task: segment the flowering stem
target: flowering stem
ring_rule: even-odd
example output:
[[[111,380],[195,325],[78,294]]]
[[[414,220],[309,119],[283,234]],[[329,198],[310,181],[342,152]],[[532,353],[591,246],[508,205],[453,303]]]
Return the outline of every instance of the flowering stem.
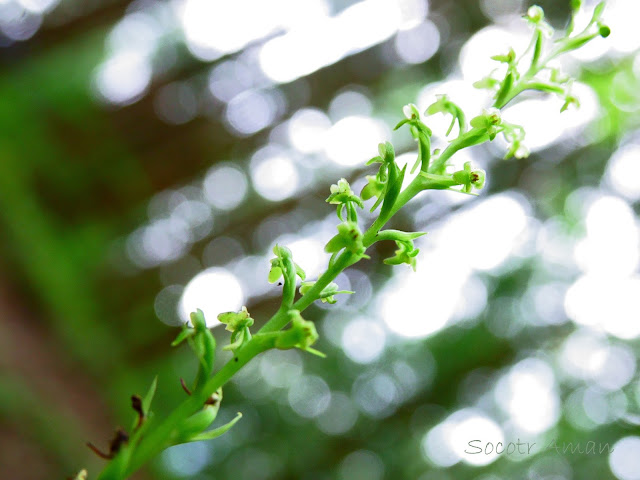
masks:
[[[225,347],[234,351],[233,357],[212,377],[215,343],[200,311],[202,326],[211,341],[201,345],[210,362],[190,395],[163,420],[146,415],[146,408],[138,407],[145,424],[139,423],[130,440],[98,476],[98,480],[124,480],[170,445],[182,426],[205,407],[219,406],[213,396],[245,365],[259,354],[273,348],[297,348],[322,355],[310,347],[318,337],[313,323],[303,319],[299,314],[317,300],[333,302],[333,294],[354,292],[338,291],[338,286],[332,283],[340,273],[366,256],[365,251],[377,241],[396,241],[399,247],[395,257],[384,261],[389,264],[407,263],[415,269],[415,257],[418,253],[411,241],[424,233],[409,233],[382,229],[395,214],[422,191],[433,189],[448,189],[460,185],[463,193],[471,193],[471,188],[480,189],[484,183],[484,171],[472,170],[468,161],[464,169],[451,174],[445,172],[449,159],[460,150],[492,140],[501,131],[514,147],[509,153],[515,152],[524,135],[522,128],[502,121],[498,112],[488,112],[472,119],[468,130],[464,115],[456,105],[442,97],[426,111],[430,114],[440,111],[451,115],[459,122],[460,134],[440,154],[431,159],[430,144],[431,130],[421,122],[417,108],[412,105],[407,116],[398,126],[409,123],[413,134],[419,141],[418,161],[422,169],[405,189],[401,190],[406,168],[400,169],[396,163],[393,146],[388,142],[379,146],[380,156],[370,161],[382,164],[376,177],[367,177],[369,183],[359,198],[344,179],[332,187],[328,202],[337,205],[338,216],[342,222],[338,227],[338,234],[326,244],[325,251],[333,254],[325,272],[314,282],[304,282],[296,302],[297,277],[305,279],[304,271],[292,261],[290,250],[276,245],[269,278],[272,283],[284,276],[282,303],[276,312],[254,336],[249,335],[249,327],[253,322],[245,308],[237,314],[230,312],[224,313],[228,329],[232,331],[232,344]],[[571,38],[570,33],[545,57],[541,58],[544,25],[542,9],[531,7],[528,18],[537,25],[533,41],[527,51],[534,47],[532,65],[518,78],[514,50],[507,56],[494,58],[509,64],[509,70],[496,95],[493,107],[499,111],[526,89],[563,94],[567,102],[574,100],[563,86],[567,81],[536,79],[536,75],[553,59],[561,54],[578,48],[597,36],[607,36],[610,30],[598,20],[604,6],[597,6],[591,24],[580,34]],[[382,203],[380,214],[363,234],[358,227],[357,207],[363,208],[363,201],[378,196],[377,204]],[[187,339],[193,344],[202,331],[191,334],[185,329]],[[598,26],[598,34],[588,30],[594,25]],[[199,440],[186,435],[181,441]],[[242,333],[234,343],[238,331]],[[291,328],[283,330],[290,322]],[[346,208],[347,218],[342,217]]]

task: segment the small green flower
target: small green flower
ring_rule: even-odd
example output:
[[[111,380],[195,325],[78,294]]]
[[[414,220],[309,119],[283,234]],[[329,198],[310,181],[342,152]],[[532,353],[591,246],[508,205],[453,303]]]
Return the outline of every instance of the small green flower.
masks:
[[[502,63],[513,64],[516,58],[516,54],[512,47],[510,48],[508,53],[503,55],[496,55],[491,57],[491,59]]]
[[[506,141],[508,142],[509,146],[504,158],[507,159],[513,156],[516,158],[526,158],[529,154],[528,148],[524,145],[525,131],[521,126],[504,122],[502,124],[503,130],[502,132]]]
[[[283,275],[283,270],[285,267],[283,260],[286,257],[290,259],[292,258],[292,253],[287,247],[281,246],[276,244],[273,249],[273,253],[277,256],[271,260],[271,268],[268,275],[268,279],[269,283],[276,283]],[[303,280],[305,279],[306,275],[303,269],[298,264],[294,263],[296,274]]]
[[[364,206],[361,198],[354,193],[346,179],[342,178],[335,184],[331,185],[330,190],[331,194],[326,200],[328,203],[337,205],[337,215],[340,220],[344,222],[343,212],[346,208],[347,214],[347,220],[357,222],[357,213],[355,207],[363,208]]]
[[[366,249],[363,243],[363,235],[356,223],[348,221],[342,223],[337,226],[338,233],[325,245],[325,252],[330,253],[336,253],[344,248],[348,251],[357,255],[363,258],[370,258],[364,254]]]
[[[502,123],[501,115],[499,110],[495,108],[490,108],[483,111],[483,114],[475,117],[471,119],[470,124],[474,128],[487,130],[486,131],[492,141],[500,130],[500,127]]]
[[[378,175],[374,176],[370,175],[366,175],[366,179],[368,183],[361,191],[361,198],[365,201],[371,198],[375,197],[379,198],[383,193],[385,188],[385,182],[381,180]]]
[[[245,306],[243,306],[240,312],[227,312],[219,314],[217,318],[221,323],[226,324],[226,330],[232,332],[230,344],[222,348],[225,350],[235,350],[251,339],[251,334],[249,328],[253,325],[254,321],[251,317]]]
[[[497,90],[500,85],[500,81],[494,78],[489,75],[489,76],[483,78],[473,83],[473,87],[479,89]]]
[[[462,192],[466,193],[470,193],[474,187],[479,190],[483,188],[486,177],[485,171],[481,169],[472,169],[471,162],[465,162],[463,170],[457,171],[453,173],[453,179],[461,185],[462,185]]]
[[[253,317],[252,319],[245,305],[239,312],[228,312],[222,313],[217,316],[218,319],[221,323],[226,324],[226,330],[232,332],[233,332],[239,329],[252,326],[254,322]]]
[[[325,357],[323,353],[316,350],[310,347],[318,340],[318,334],[313,322],[303,319],[298,310],[290,310],[288,313],[291,323],[291,328],[280,332],[275,343],[275,347],[279,349],[285,349],[298,348],[318,356]]]
[[[466,121],[464,113],[461,108],[450,100],[447,95],[436,95],[437,100],[427,108],[425,113],[428,115],[432,115],[437,113],[448,114],[452,116],[452,119],[449,127],[446,133],[446,137],[450,134],[457,120],[459,127],[459,135],[466,133]]]
[[[418,109],[415,104],[411,103],[406,105],[403,108],[403,112],[405,116],[408,120],[419,120],[420,118],[420,113]]]
[[[362,201],[352,190],[349,184],[346,179],[342,178],[335,184],[331,185],[330,189],[331,195],[325,201],[331,204],[343,204],[350,201],[355,203],[362,208]]]
[[[396,241],[397,249],[394,256],[386,259],[383,261],[385,264],[392,265],[408,264],[415,272],[416,268],[416,257],[419,253],[419,249],[415,248],[412,241]]]

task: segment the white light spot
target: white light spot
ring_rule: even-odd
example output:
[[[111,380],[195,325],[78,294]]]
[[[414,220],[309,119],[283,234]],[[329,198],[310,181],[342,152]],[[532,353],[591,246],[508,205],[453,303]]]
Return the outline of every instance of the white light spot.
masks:
[[[45,13],[51,11],[58,4],[60,0],[18,0],[18,3],[22,5],[26,9],[32,13],[39,14]]]
[[[482,466],[490,464],[498,458],[497,448],[489,449],[487,444],[491,443],[492,447],[496,447],[499,442],[504,443],[504,435],[501,428],[496,422],[482,414],[472,413],[472,410],[467,417],[457,422],[453,428],[449,441],[451,447],[465,463],[476,466]],[[469,448],[469,441],[478,437],[482,437],[483,453],[479,455],[465,452],[475,452],[475,450]],[[456,416],[466,411],[458,412]]]
[[[253,74],[249,68],[241,62],[234,60],[228,60],[217,65],[213,68],[209,77],[209,89],[213,96],[222,101],[227,102],[242,92],[249,89],[253,83]]]
[[[453,466],[460,461],[460,456],[450,447],[449,443],[454,425],[450,422],[445,421],[431,429],[423,438],[421,444],[424,455],[436,465],[445,468]]]
[[[133,103],[139,99],[146,90],[150,82],[152,71],[148,60],[134,51],[122,51],[99,66],[95,75],[96,86],[99,93],[108,102],[120,105],[125,105]]]
[[[170,285],[159,292],[156,296],[154,303],[154,309],[157,317],[164,323],[170,326],[180,326],[183,322],[179,314],[178,307],[179,301],[183,291],[183,287],[179,285]]]
[[[289,403],[294,411],[299,415],[306,418],[314,418],[326,411],[329,406],[331,398],[331,392],[326,382],[318,376],[312,375],[305,375],[291,386],[289,392],[288,397]]]
[[[320,151],[323,148],[325,135],[332,124],[325,113],[316,109],[301,109],[295,113],[287,123],[289,140],[292,146],[302,153],[308,153]]]
[[[524,431],[531,434],[543,433],[557,423],[560,413],[560,404],[553,371],[544,361],[531,358],[522,361],[513,367],[508,374],[500,379],[495,391],[496,402],[510,415],[515,426]]]
[[[521,201],[506,194],[492,196],[480,203],[475,203],[470,208],[451,218],[448,225],[438,232],[438,242],[444,245],[449,245],[451,255],[455,252],[469,252],[465,260],[467,265],[479,270],[490,270],[497,267],[506,260],[523,235],[527,233],[527,216]]]
[[[444,467],[450,467],[462,460],[466,463],[476,466],[488,465],[498,458],[496,447],[498,443],[505,444],[504,433],[498,424],[483,413],[474,409],[466,409],[456,412],[432,429],[423,437],[422,446],[425,455],[435,464]],[[476,447],[484,449],[482,454],[474,454]],[[471,447],[469,442],[478,438],[482,442],[475,442]],[[490,442],[492,448],[488,448]]]
[[[268,200],[277,201],[283,200],[294,194],[297,189],[299,182],[299,176],[295,165],[291,158],[284,153],[279,153],[267,147],[257,152],[252,158],[250,171],[251,177],[254,187],[259,194]]]
[[[378,143],[388,139],[388,132],[386,126],[381,122],[367,117],[355,116],[350,116],[339,121],[328,131],[325,148],[326,155],[337,164],[352,167],[363,163],[376,155]]]
[[[461,289],[466,280],[468,273],[461,269],[454,268],[444,259],[431,254],[426,258],[418,258],[420,263],[418,273],[408,272],[397,276],[388,283],[384,290],[384,294],[380,296],[380,312],[383,319],[390,330],[405,337],[419,338],[428,336],[441,330],[454,313]],[[430,305],[428,311],[421,307],[426,304]]]
[[[149,55],[153,53],[155,49],[157,41],[162,34],[162,28],[150,15],[140,12],[136,12],[127,15],[115,25],[109,34],[107,42],[110,51],[115,54],[122,51],[130,50],[134,46],[137,53],[141,55]],[[51,0],[35,0],[38,1],[53,1]]]
[[[611,334],[624,339],[632,339],[640,336],[640,324],[637,320],[637,298],[640,298],[640,277],[605,276],[600,274],[588,274],[582,276],[569,288],[565,297],[565,308],[567,315],[577,323],[600,328]]]
[[[173,446],[164,451],[162,455],[165,464],[167,468],[172,474],[185,477],[195,475],[204,469],[211,460],[211,452],[206,442],[194,442],[191,443]]]
[[[640,480],[640,437],[634,436],[629,436],[621,439],[613,445],[613,451],[609,457],[609,463],[611,470],[616,477],[621,480]]]
[[[302,369],[301,358],[297,351],[291,350],[271,350],[263,355],[260,360],[260,374],[261,378],[273,387],[278,388],[289,387],[299,380],[302,374]]]
[[[390,330],[403,336],[412,337],[425,337],[442,329],[458,310],[465,285],[474,269],[482,270],[495,268],[505,261],[527,230],[527,218],[521,202],[506,194],[492,197],[461,212],[451,215],[446,222],[433,229],[428,236],[416,242],[428,241],[430,246],[428,253],[418,256],[417,273],[407,270],[394,278],[385,288],[385,294],[380,296],[379,311]],[[430,305],[427,312],[421,306],[425,304]],[[476,301],[482,305],[482,294]]]
[[[32,12],[22,6],[18,3],[12,2],[7,2],[0,5],[0,31],[7,37],[12,40],[19,41],[24,41],[30,39],[38,30],[42,23],[43,19],[41,14]]]
[[[275,26],[273,22],[274,11],[263,2],[252,0],[236,0],[232,2],[214,2],[207,0],[187,0],[184,5],[181,17],[182,25],[189,49],[196,56],[204,60],[212,60],[222,55],[240,50],[251,41],[262,37],[270,32]]]
[[[220,210],[232,210],[241,204],[246,195],[248,186],[246,178],[242,170],[230,163],[226,163],[213,167],[207,174],[203,183],[204,195],[207,201]]]
[[[632,379],[636,369],[636,357],[627,345],[617,345],[615,346],[609,346],[608,348],[592,353],[593,360],[598,367],[595,373],[594,378],[598,385],[602,388],[609,391],[618,391],[627,385]]]
[[[395,48],[398,55],[404,62],[411,64],[416,64],[424,62],[431,58],[439,50],[440,40],[439,31],[433,22],[427,21],[409,30],[404,30],[397,33],[395,40]]]
[[[218,314],[230,311],[239,311],[245,300],[242,288],[236,277],[224,268],[213,267],[198,274],[186,285],[179,306],[180,314],[184,322],[190,321],[190,313],[199,309],[203,311],[208,327],[212,327],[220,324],[217,318]]]
[[[148,226],[139,228],[130,235],[127,242],[127,249],[129,256],[133,262],[142,267],[151,267],[164,262],[177,259],[183,254],[193,238],[188,223],[183,219],[174,217],[154,221]]]
[[[341,435],[349,431],[356,423],[358,416],[358,412],[349,396],[341,392],[332,392],[331,399],[329,406],[325,412],[316,418],[317,425],[324,432],[331,435]]]
[[[283,35],[269,40],[262,46],[259,56],[260,65],[264,73],[275,82],[286,83],[311,73],[323,67],[334,63],[347,56],[364,50],[389,38],[407,23],[397,2],[385,0],[365,0],[349,6],[334,17],[321,17],[316,21],[306,24]]]
[[[460,53],[459,61],[463,76],[466,81],[472,83],[479,80],[491,72],[495,68],[500,66],[495,62],[488,63],[488,58],[493,55],[503,54],[507,53],[509,46],[513,47],[516,52],[521,52],[525,50],[530,40],[530,34],[518,24],[517,30],[512,30],[501,27],[493,26],[485,27],[473,35],[467,40]],[[501,78],[500,73],[496,72],[497,78]]]
[[[364,364],[370,363],[376,360],[380,356],[384,349],[385,343],[385,332],[378,324],[364,319],[357,319],[348,323],[343,332],[342,337],[342,345],[347,356],[356,362]]]
[[[613,0],[607,3],[604,15],[604,21],[611,29],[611,35],[604,40],[599,40],[599,42],[604,43],[616,51],[627,54],[636,51],[640,45],[640,39],[638,35],[636,19],[640,16],[640,5],[637,1],[621,0]]]
[[[361,374],[355,381],[353,385],[353,397],[360,408],[363,412],[373,417],[382,418],[391,414],[399,400],[399,395],[398,388],[393,378],[385,373],[372,374]]]
[[[630,200],[635,201],[640,199],[640,145],[632,144],[623,147],[616,152],[614,154],[609,161],[605,177],[608,183],[615,189]]]
[[[372,101],[364,94],[357,91],[349,90],[337,94],[331,101],[329,105],[328,112],[329,116],[334,123],[344,118],[351,116],[361,116],[366,117],[371,116],[373,109]]]
[[[279,102],[283,101],[282,95],[276,91],[254,90],[249,90],[243,92],[235,97],[228,103],[225,115],[227,121],[237,132],[243,135],[249,135],[257,132],[271,125],[277,116],[279,107]]]
[[[599,335],[587,329],[581,328],[572,334],[565,340],[560,353],[560,363],[561,368],[574,377],[585,380],[590,379],[595,373],[593,363],[589,361],[590,355],[606,348],[606,342],[602,335]]]
[[[522,3],[523,5],[523,0],[481,0],[480,7],[484,14],[491,19],[498,21],[507,17],[520,14],[523,10]]]
[[[322,273],[323,269],[326,265],[326,257],[323,251],[324,243],[318,239],[309,237],[303,238],[299,237],[292,241],[284,241],[277,240],[275,243],[287,245],[292,253],[296,263],[302,266],[306,274],[307,278],[312,278],[316,277]]]

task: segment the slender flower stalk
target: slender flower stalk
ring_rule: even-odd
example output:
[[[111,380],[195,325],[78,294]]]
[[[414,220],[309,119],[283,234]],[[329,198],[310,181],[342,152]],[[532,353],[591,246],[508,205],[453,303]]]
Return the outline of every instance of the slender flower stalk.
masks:
[[[285,246],[275,245],[268,279],[270,283],[280,282],[283,288],[281,305],[271,318],[254,334],[250,330],[255,323],[245,306],[238,312],[224,312],[217,317],[231,333],[230,345],[224,346],[234,354],[223,367],[214,372],[216,342],[200,310],[191,314],[191,326],[185,325],[173,344],[187,343],[198,360],[198,370],[190,387],[181,379],[186,398],[164,419],[154,417],[150,407],[156,387],[155,379],[145,397],[131,397],[135,415],[130,434],[119,430],[109,452],[103,455],[111,460],[97,477],[101,480],[124,480],[167,448],[176,444],[215,438],[229,430],[240,419],[241,413],[227,424],[212,429],[222,400],[222,387],[245,365],[262,352],[272,349],[298,349],[322,356],[313,346],[318,337],[315,325],[303,317],[303,312],[315,301],[335,303],[335,296],[354,292],[342,290],[335,281],[339,274],[352,265],[370,257],[365,253],[374,243],[394,241],[397,248],[394,255],[383,262],[392,265],[406,264],[415,270],[419,251],[413,241],[426,233],[383,229],[393,216],[417,195],[426,190],[451,190],[473,195],[485,185],[486,173],[467,161],[461,170],[451,171],[449,161],[460,150],[488,142],[502,134],[508,145],[505,157],[527,157],[524,128],[502,120],[501,110],[524,92],[530,90],[561,96],[565,101],[562,111],[578,101],[571,93],[571,80],[548,63],[563,54],[579,48],[595,38],[608,36],[610,30],[602,21],[604,2],[597,6],[588,25],[579,33],[573,34],[574,19],[581,2],[573,1],[574,15],[568,29],[553,42],[550,38],[554,33],[539,6],[530,7],[524,18],[533,30],[531,42],[525,52],[518,54],[512,49],[503,54],[493,56],[492,60],[507,65],[503,78],[487,77],[475,83],[476,87],[493,91],[493,103],[484,111],[471,117],[445,95],[439,95],[424,113],[428,116],[438,113],[452,116],[447,135],[458,125],[458,134],[443,151],[431,151],[432,130],[423,122],[422,114],[415,105],[409,104],[404,109],[405,117],[395,128],[407,127],[418,145],[418,155],[411,171],[419,170],[413,180],[403,189],[403,183],[407,168],[398,166],[393,145],[388,142],[379,144],[378,154],[367,165],[379,165],[376,174],[366,176],[367,183],[358,196],[344,178],[331,187],[327,202],[335,206],[339,222],[336,234],[326,242],[325,250],[330,256],[326,270],[315,280],[307,280],[303,268],[294,262],[291,251]],[[378,216],[365,230],[361,229],[358,213],[369,199],[373,201],[371,211],[379,210]],[[87,479],[84,469],[75,479]]]

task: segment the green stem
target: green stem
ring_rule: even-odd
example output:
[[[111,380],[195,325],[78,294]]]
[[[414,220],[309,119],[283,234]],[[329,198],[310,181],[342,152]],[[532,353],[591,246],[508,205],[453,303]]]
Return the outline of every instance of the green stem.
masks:
[[[203,388],[195,392],[185,400],[163,421],[152,428],[136,447],[123,477],[110,469],[111,462],[103,471],[97,480],[120,480],[130,475],[161,452],[168,446],[167,442],[176,426],[181,422],[202,409],[205,402],[216,390],[225,384],[245,365],[257,355],[273,347],[275,340],[275,336],[256,335],[246,344],[235,352],[234,357],[224,365],[220,371],[207,381]],[[279,311],[274,317],[275,318],[283,314]],[[153,418],[148,420],[152,422]]]
[[[287,304],[283,304],[281,308],[276,313],[249,342],[235,352],[234,357],[223,366],[221,370],[206,382],[202,388],[196,391],[179,405],[163,422],[155,425],[136,447],[123,478],[120,470],[114,462],[110,462],[100,475],[97,480],[119,480],[130,475],[167,447],[167,441],[177,425],[201,409],[204,403],[216,390],[224,385],[245,365],[252,359],[259,354],[274,347],[276,335],[267,335],[272,332],[277,332],[286,326],[289,321],[289,317],[287,313],[290,308],[302,311],[319,298],[320,292],[346,268],[353,263],[353,254],[345,251],[338,258],[317,281],[312,289],[289,308]]]

